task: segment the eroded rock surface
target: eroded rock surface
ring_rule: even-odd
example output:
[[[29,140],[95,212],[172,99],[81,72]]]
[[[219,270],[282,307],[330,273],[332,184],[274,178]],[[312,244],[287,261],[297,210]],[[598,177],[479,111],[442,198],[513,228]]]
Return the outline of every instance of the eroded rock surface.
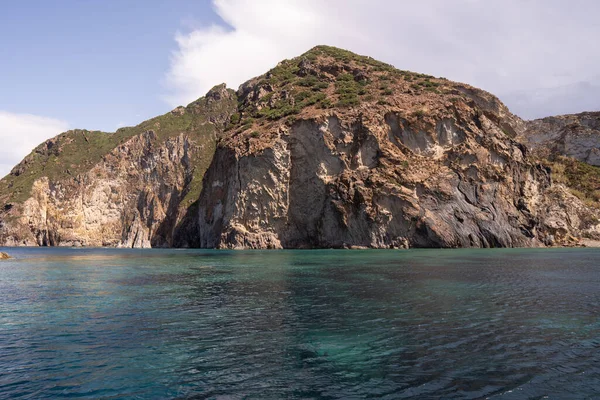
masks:
[[[545,158],[557,154],[573,158],[595,166],[600,166],[600,112],[585,112],[579,114],[556,116],[535,120],[527,122],[527,129],[523,132],[522,140],[535,151]]]
[[[359,104],[331,109],[317,106],[304,107],[291,120],[263,121],[232,132],[221,142],[206,176],[200,203],[199,235],[201,247],[244,248],[276,248],[365,247],[378,248],[427,247],[509,247],[563,244],[585,231],[592,235],[599,230],[596,214],[564,189],[552,186],[549,170],[529,159],[525,147],[514,139],[523,133],[524,123],[490,94],[468,86],[429,77],[424,85],[415,87],[414,77],[401,72],[391,72],[357,60],[343,62],[325,54],[310,62],[292,60],[290,70],[318,77],[319,82],[330,82],[324,91],[332,101],[343,101],[339,83],[349,74],[357,81],[375,82],[375,87],[366,84]],[[242,85],[239,94],[251,114],[261,116],[274,98],[294,98],[294,86],[273,84],[273,72]],[[390,89],[384,103],[373,96],[383,90],[376,82],[383,82]],[[268,102],[260,101],[268,95]]]
[[[235,109],[235,95],[221,84],[205,97],[185,108],[180,107],[168,115],[151,120],[133,129],[141,132],[128,135],[124,131],[119,139],[110,136],[120,134],[84,133],[89,141],[93,135],[105,135],[104,140],[114,140],[115,145],[95,161],[75,172],[76,167],[65,166],[52,175],[43,173],[31,183],[31,187],[23,202],[10,201],[10,194],[3,193],[6,204],[0,214],[0,243],[7,246],[74,246],[159,247],[172,246],[180,229],[186,230],[184,218],[199,193],[202,177],[212,158],[217,134],[223,129],[223,122]],[[22,183],[21,178],[34,171],[40,162],[60,162],[80,132],[72,131],[45,142],[12,171],[2,182],[9,188]],[[76,155],[69,155],[69,164]],[[81,151],[88,151],[84,146]]]
[[[494,95],[465,84],[398,69],[372,59],[321,45],[293,60],[286,60],[262,76],[247,81],[235,92],[219,84],[200,100],[133,127],[108,134],[79,130],[69,131],[41,144],[0,182],[0,245],[157,247],[280,248],[527,247],[594,243],[600,239],[600,216],[594,179],[586,187],[574,187],[577,176],[596,177],[593,166],[544,163],[544,149],[551,143],[563,153],[594,165],[598,116],[589,112],[577,118],[578,128],[566,117],[527,123],[511,113]],[[564,179],[558,179],[557,167],[563,168]],[[533,157],[523,141],[533,148]]]

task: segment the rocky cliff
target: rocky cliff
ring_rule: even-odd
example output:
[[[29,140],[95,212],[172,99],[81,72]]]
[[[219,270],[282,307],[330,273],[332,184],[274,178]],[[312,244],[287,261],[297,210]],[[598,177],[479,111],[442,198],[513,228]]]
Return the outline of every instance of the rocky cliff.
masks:
[[[598,208],[600,203],[600,112],[586,112],[578,114],[551,117],[525,122],[525,128],[518,138],[532,150],[532,157],[550,168],[552,172],[554,187],[562,187],[575,196],[588,207],[593,210]]]
[[[217,136],[237,106],[234,93],[221,85],[210,91],[207,96],[185,107],[178,108],[167,114],[145,122],[136,127],[121,129],[113,134],[80,130],[69,131],[45,142],[37,148],[18,165],[0,183],[0,243],[4,245],[156,247],[161,246],[186,245],[187,230],[193,229],[197,222],[185,218],[189,209],[193,209],[201,188],[202,177],[212,158]]]
[[[246,248],[393,247],[510,247],[565,243],[574,236],[595,236],[599,231],[597,214],[563,188],[553,185],[549,169],[529,158],[527,148],[516,140],[527,126],[492,95],[467,85],[399,70],[373,60],[333,48],[319,47],[299,58],[283,62],[270,72],[243,85],[238,92],[240,99],[240,126],[231,130],[218,145],[214,159],[205,177],[204,189],[200,198],[200,244],[204,247]]]
[[[578,114],[548,117],[527,122],[526,128],[520,138],[533,150],[543,157],[550,158],[555,155],[567,156],[595,166],[600,166],[600,112],[585,112]]]
[[[559,169],[565,164],[531,151],[522,142],[531,135],[532,124],[513,115],[495,96],[476,88],[440,78],[395,69],[389,65],[336,48],[320,46],[295,59],[283,61],[271,71],[242,85],[236,93],[220,85],[196,102],[134,127],[111,134],[72,130],[39,146],[0,183],[0,244],[115,246],[139,247],[156,246],[238,248],[316,248],[499,247],[569,245],[600,238],[600,214],[592,193],[578,191]]]

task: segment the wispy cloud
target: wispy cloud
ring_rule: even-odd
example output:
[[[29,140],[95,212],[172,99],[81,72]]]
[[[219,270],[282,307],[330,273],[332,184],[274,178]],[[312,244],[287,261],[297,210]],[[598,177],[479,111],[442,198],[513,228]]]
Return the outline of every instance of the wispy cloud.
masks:
[[[282,59],[295,56],[317,44],[330,44],[375,57],[401,68],[428,73],[470,83],[500,95],[514,111],[531,116],[542,116],[554,111],[534,93],[571,85],[582,90],[596,90],[584,98],[600,98],[597,86],[577,84],[593,78],[600,62],[600,53],[592,49],[594,39],[600,36],[600,26],[596,21],[600,6],[595,0],[575,0],[569,3],[559,0],[454,0],[431,0],[419,2],[393,2],[385,0],[285,0],[213,0],[214,9],[226,24],[210,26],[176,35],[177,50],[171,55],[171,66],[165,78],[167,92],[164,96],[172,106],[188,103],[203,95],[213,85],[225,82],[231,87],[236,87],[247,79],[264,72]],[[526,102],[514,101],[514,93],[532,94]],[[586,109],[594,105],[581,99],[576,106]],[[561,90],[557,90],[557,104],[561,104]]]
[[[15,165],[34,148],[43,141],[69,129],[69,125],[67,122],[52,118],[28,114],[20,114],[4,111],[0,111],[0,178],[8,174],[14,165]]]

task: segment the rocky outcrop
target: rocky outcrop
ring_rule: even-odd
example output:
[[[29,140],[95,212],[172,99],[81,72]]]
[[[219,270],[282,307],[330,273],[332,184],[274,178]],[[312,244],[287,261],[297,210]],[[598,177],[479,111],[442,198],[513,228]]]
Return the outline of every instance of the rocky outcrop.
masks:
[[[533,157],[548,166],[552,173],[553,189],[547,195],[553,199],[548,202],[548,212],[544,219],[549,225],[550,230],[557,231],[564,236],[564,231],[569,230],[573,243],[575,237],[579,238],[578,243],[595,243],[600,237],[600,233],[597,227],[600,204],[600,112],[586,112],[578,114],[550,117],[526,122],[526,128],[518,138],[531,149]],[[558,190],[562,194],[559,196],[554,195]],[[570,225],[571,229],[567,229],[564,225]]]
[[[345,63],[325,55],[310,63],[310,73],[321,81],[337,84],[344,73],[351,73],[354,81],[385,82],[390,88],[385,103],[368,94],[382,90],[363,85],[364,98],[352,107],[338,107],[332,110],[317,106],[303,108],[289,120],[280,119],[273,123],[263,122],[233,132],[221,142],[207,174],[200,200],[199,236],[201,247],[238,248],[316,248],[492,247],[540,246],[565,243],[575,234],[580,235],[583,229],[598,232],[598,219],[592,224],[594,212],[568,193],[552,186],[549,170],[529,160],[526,148],[514,139],[523,132],[524,123],[505,108],[500,101],[487,93],[465,85],[427,78],[424,87],[435,87],[436,91],[423,91],[402,73],[394,74],[354,60]],[[294,98],[294,86],[287,84],[282,88],[273,83],[272,72],[241,87],[240,94],[243,103],[259,117],[274,99]],[[339,89],[326,94],[341,102],[344,94]],[[301,60],[293,70],[300,72],[306,68],[307,60]],[[576,217],[579,213],[590,214],[584,223]],[[260,103],[268,95],[269,104]]]
[[[546,232],[538,232],[540,225],[535,213],[540,207],[540,194],[550,186],[547,171],[523,161],[522,149],[501,133],[477,128],[474,122],[458,127],[453,120],[439,120],[433,133],[418,122],[401,119],[389,111],[370,124],[361,124],[359,119],[330,115],[322,119],[300,120],[288,128],[282,128],[271,145],[258,153],[238,154],[234,147],[220,146],[206,177],[206,185],[200,200],[200,244],[204,247],[259,248],[372,247],[494,247],[539,246]],[[484,137],[489,141],[489,148],[476,143]]]
[[[11,257],[6,253],[4,252],[0,252],[0,260],[5,260],[13,258]]]
[[[552,246],[575,246],[593,242],[600,240],[600,213],[596,205],[588,205],[572,193],[567,186],[560,184],[554,184],[543,193],[543,199],[537,212],[539,221],[545,234],[542,239],[545,245]]]
[[[396,69],[386,64],[339,49],[320,46],[295,59],[282,62],[266,74],[244,83],[236,93],[219,84],[201,99],[132,128],[123,128],[112,134],[75,130],[60,135],[40,145],[0,182],[0,245],[249,248],[396,248],[421,247],[527,247],[594,243],[600,239],[600,216],[594,183],[578,190],[570,183],[582,170],[588,177],[594,174],[578,165],[563,169],[566,179],[558,179],[556,165],[544,161],[545,143],[564,143],[561,152],[594,164],[595,116],[577,117],[581,128],[574,129],[559,116],[556,121],[525,122],[511,113],[494,95],[468,85]],[[578,131],[577,135],[563,135],[565,129]],[[533,158],[523,141],[532,144]]]
[[[519,138],[542,157],[550,158],[554,155],[560,155],[574,158],[595,166],[600,166],[600,112],[586,112],[578,114],[549,117],[527,122],[526,129]]]
[[[127,141],[106,155],[102,161],[86,173],[73,179],[54,182],[45,177],[35,181],[32,188],[32,195],[24,203],[17,223],[31,228],[19,230],[25,235],[8,238],[8,243],[47,246],[103,246],[150,247],[152,242],[159,246],[168,245],[170,228],[161,226],[168,212],[176,213],[186,185],[190,181],[193,169],[189,164],[190,152],[193,145],[188,135],[181,134],[162,143],[157,142],[156,132],[150,130]]]
[[[0,243],[9,246],[22,245],[59,246],[170,247],[191,203],[197,198],[201,187],[201,180],[214,152],[217,133],[223,129],[223,121],[233,112],[236,102],[233,94],[222,85],[212,90],[209,95],[185,108],[178,108],[167,117],[142,124],[143,132],[122,139],[93,165],[77,174],[67,174],[63,177],[43,176],[34,180],[29,194],[22,203],[8,203],[0,217]],[[16,180],[33,168],[38,159],[31,155],[7,177]],[[63,147],[72,142],[54,138],[39,148],[58,149],[57,142],[63,142]]]

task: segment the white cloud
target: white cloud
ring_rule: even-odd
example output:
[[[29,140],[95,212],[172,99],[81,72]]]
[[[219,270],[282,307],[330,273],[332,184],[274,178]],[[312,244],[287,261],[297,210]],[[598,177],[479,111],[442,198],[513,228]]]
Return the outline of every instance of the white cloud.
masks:
[[[178,48],[172,55],[170,68],[165,80],[168,93],[165,97],[174,106],[188,103],[201,96],[214,85],[225,82],[232,88],[256,75],[263,73],[282,59],[298,55],[317,44],[335,45],[388,62],[399,68],[428,73],[473,84],[500,95],[515,112],[531,116],[543,116],[550,110],[545,101],[538,101],[540,91],[557,93],[556,104],[561,104],[561,90],[552,89],[570,86],[579,90],[596,90],[593,95],[573,96],[578,99],[574,106],[584,109],[595,106],[585,99],[600,97],[597,85],[580,85],[595,77],[600,58],[595,39],[600,37],[600,26],[596,20],[600,12],[600,2],[593,0],[574,0],[568,3],[560,0],[432,0],[417,2],[378,0],[213,0],[215,11],[228,25],[214,25],[175,36]],[[511,101],[516,96],[527,101]]]
[[[38,145],[45,140],[54,136],[64,131],[68,130],[69,126],[67,122],[56,119],[28,114],[17,114],[4,111],[0,111],[0,178],[8,174],[10,170]]]

